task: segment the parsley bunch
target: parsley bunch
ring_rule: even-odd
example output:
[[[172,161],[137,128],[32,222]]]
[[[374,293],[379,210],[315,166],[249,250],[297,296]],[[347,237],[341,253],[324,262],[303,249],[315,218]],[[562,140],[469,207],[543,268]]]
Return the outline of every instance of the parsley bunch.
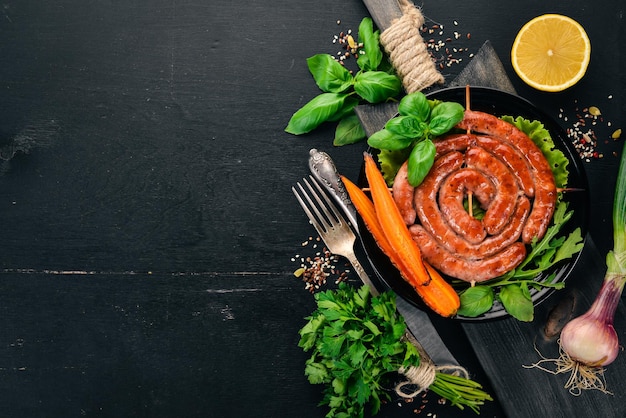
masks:
[[[331,407],[326,418],[342,418],[363,417],[369,404],[371,414],[377,414],[382,402],[390,399],[389,387],[400,368],[419,367],[422,359],[415,345],[405,338],[406,324],[402,316],[396,310],[396,294],[389,291],[372,298],[368,287],[364,285],[358,289],[341,282],[338,289],[317,293],[315,297],[318,307],[310,317],[306,318],[308,322],[300,331],[299,346],[305,351],[311,351],[311,357],[306,361],[305,374],[311,384],[325,384],[324,397],[321,404]],[[430,389],[461,409],[466,406],[477,412],[480,405],[491,398],[487,393],[483,392],[480,385],[472,380],[437,372]]]
[[[305,373],[311,384],[327,384],[322,403],[331,406],[327,418],[362,417],[367,404],[371,403],[371,413],[377,413],[383,400],[390,399],[383,382],[390,372],[396,372],[400,367],[419,366],[420,356],[415,346],[402,338],[406,330],[405,320],[396,312],[395,294],[387,291],[376,297],[371,297],[368,286],[361,286],[358,290],[342,282],[338,290],[330,290],[315,294],[318,308],[308,319],[308,323],[300,330],[301,339],[298,345],[306,351],[312,350],[312,355],[306,362]]]

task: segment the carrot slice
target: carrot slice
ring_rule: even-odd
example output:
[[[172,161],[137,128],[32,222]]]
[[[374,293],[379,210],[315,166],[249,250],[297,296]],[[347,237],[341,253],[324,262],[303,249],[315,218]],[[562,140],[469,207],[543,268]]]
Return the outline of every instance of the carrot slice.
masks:
[[[427,285],[430,280],[430,277],[422,261],[420,249],[414,242],[406,226],[384,179],[371,155],[364,152],[365,164],[365,172],[369,185],[373,203],[375,208],[377,218],[393,251],[401,258],[408,260],[414,260],[413,266],[410,277],[414,284]]]
[[[450,284],[431,266],[422,260],[419,248],[412,238],[382,177],[370,155],[366,153],[366,174],[370,183],[370,190],[373,196],[375,192],[384,203],[382,212],[376,206],[376,201],[372,202],[359,187],[346,178],[341,177],[352,201],[378,245],[400,272],[401,276],[415,289],[426,305],[441,316],[450,317],[456,313],[460,305],[459,297]],[[384,213],[384,216],[377,216],[378,213]],[[398,239],[398,234],[402,235],[402,239]]]

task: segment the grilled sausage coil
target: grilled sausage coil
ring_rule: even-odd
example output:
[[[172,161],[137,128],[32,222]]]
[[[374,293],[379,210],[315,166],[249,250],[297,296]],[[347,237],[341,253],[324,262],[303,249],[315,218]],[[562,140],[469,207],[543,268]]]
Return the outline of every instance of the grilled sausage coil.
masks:
[[[392,189],[395,200],[425,260],[446,275],[470,282],[480,282],[497,277],[513,269],[522,262],[526,255],[526,245],[534,239],[541,239],[545,233],[555,209],[557,192],[551,168],[540,150],[531,139],[512,125],[486,113],[466,110],[464,120],[457,126],[472,133],[450,135],[436,141],[437,154],[433,167],[420,186],[414,189],[407,181],[407,163],[400,168]],[[481,219],[470,215],[466,206],[469,195],[484,212]]]

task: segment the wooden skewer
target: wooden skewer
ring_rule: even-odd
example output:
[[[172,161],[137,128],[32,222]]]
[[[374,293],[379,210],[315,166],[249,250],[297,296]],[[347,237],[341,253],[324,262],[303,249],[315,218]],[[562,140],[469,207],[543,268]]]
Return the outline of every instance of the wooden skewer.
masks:
[[[466,92],[465,96],[466,106],[466,110],[470,110],[470,84],[466,85]],[[466,134],[467,132],[468,136],[471,132],[471,131],[468,126]]]

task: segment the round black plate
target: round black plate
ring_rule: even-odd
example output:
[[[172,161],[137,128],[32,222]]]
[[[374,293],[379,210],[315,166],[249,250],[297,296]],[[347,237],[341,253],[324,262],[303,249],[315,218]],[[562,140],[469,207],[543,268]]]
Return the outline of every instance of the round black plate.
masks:
[[[487,112],[499,116],[509,115],[514,117],[521,116],[527,119],[541,121],[549,132],[557,148],[561,150],[569,161],[569,172],[568,187],[583,190],[564,193],[563,200],[569,202],[568,209],[575,211],[572,217],[563,227],[559,235],[567,235],[579,226],[583,238],[586,237],[589,208],[588,183],[580,157],[563,130],[554,120],[525,99],[496,89],[472,87],[470,91],[470,107],[474,110]],[[410,285],[401,278],[397,270],[380,250],[365,227],[361,224],[361,239],[371,265],[382,283],[418,308],[426,310],[420,298]],[[427,95],[429,99],[457,102],[465,106],[466,98],[465,86],[438,90]],[[551,273],[555,273],[557,282],[565,281],[574,268],[580,256],[580,251],[576,256],[557,265],[535,279],[541,281]],[[457,316],[458,319],[472,321],[500,318],[510,316],[497,300],[490,311],[478,317],[469,317]],[[550,288],[544,288],[539,291],[531,289],[532,299],[535,306],[543,301],[555,291]],[[366,184],[362,170],[360,181],[361,185]]]

